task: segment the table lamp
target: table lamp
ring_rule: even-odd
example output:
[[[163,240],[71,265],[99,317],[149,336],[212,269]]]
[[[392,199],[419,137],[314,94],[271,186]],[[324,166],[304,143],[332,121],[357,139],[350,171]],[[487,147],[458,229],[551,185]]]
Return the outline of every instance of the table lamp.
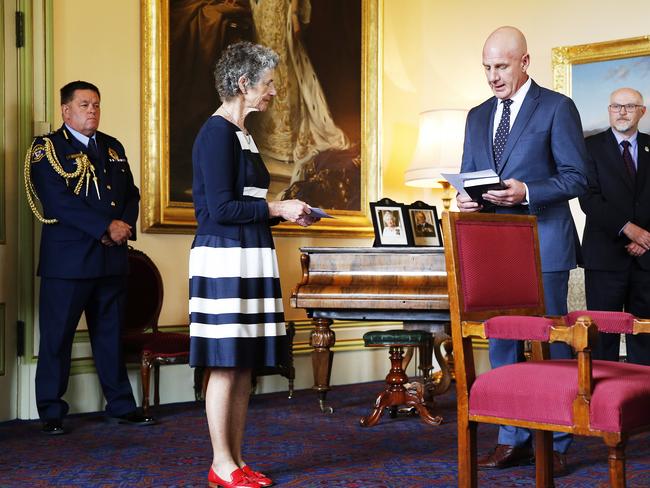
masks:
[[[405,172],[405,185],[410,186],[432,188],[441,186],[443,190],[443,204],[444,210],[449,210],[451,201],[450,190],[450,184],[440,176],[440,173],[459,173],[461,163],[465,124],[467,110],[459,109],[435,109],[420,113],[419,120],[419,132],[415,152],[409,167]]]

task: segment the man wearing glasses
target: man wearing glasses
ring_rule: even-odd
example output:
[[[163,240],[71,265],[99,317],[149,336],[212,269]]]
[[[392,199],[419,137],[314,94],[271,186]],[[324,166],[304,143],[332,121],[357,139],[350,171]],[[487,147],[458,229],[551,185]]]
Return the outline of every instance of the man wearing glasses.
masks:
[[[589,192],[579,199],[581,206],[587,217],[582,244],[585,273],[585,283],[587,307],[592,310],[625,311],[640,317],[650,317],[650,215],[650,135],[638,131],[639,122],[646,112],[642,94],[633,88],[620,88],[611,94],[608,108],[610,128],[587,138],[586,143],[590,158],[588,166]],[[626,336],[627,362],[650,365],[650,338],[643,334]],[[601,333],[599,342],[594,351],[594,359],[618,361],[620,334]]]

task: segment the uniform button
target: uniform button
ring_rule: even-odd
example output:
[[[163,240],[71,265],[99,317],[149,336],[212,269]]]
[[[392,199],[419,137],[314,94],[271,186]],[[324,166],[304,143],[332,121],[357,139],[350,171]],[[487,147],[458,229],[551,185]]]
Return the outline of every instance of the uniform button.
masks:
[[[107,171],[105,168],[103,171],[106,175]]]
[[[114,207],[116,206],[116,203],[113,201],[111,201],[111,206]]]
[[[110,190],[112,189],[111,185],[106,185],[106,187],[109,191]]]

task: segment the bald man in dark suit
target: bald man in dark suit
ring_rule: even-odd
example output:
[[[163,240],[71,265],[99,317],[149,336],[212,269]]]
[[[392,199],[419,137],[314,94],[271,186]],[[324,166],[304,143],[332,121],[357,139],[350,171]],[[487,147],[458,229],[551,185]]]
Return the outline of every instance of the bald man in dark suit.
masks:
[[[501,176],[507,188],[503,190],[491,190],[482,196],[488,204],[482,205],[461,194],[456,198],[460,211],[492,211],[498,213],[536,215],[538,224],[546,314],[562,315],[567,313],[567,301],[569,270],[575,267],[579,244],[568,201],[584,193],[587,187],[586,166],[587,157],[580,118],[574,103],[570,98],[537,85],[527,74],[530,58],[525,37],[515,27],[501,27],[488,36],[483,49],[483,67],[494,96],[471,110],[467,118],[461,172],[493,169]],[[500,429],[496,448],[478,461],[479,467],[486,469],[501,469],[530,462],[532,457],[531,434],[530,430],[503,425]],[[490,362],[493,368],[524,361],[522,341],[491,339],[489,343]],[[566,453],[572,438],[566,433],[554,433],[554,474],[566,474]],[[567,344],[551,344],[551,358],[558,359],[571,357],[571,350]]]

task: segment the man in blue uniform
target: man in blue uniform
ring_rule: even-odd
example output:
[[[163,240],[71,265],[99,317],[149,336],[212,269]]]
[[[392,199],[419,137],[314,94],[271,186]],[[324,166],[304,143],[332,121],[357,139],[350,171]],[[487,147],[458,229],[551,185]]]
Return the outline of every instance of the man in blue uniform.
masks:
[[[133,180],[123,146],[115,138],[97,131],[100,119],[100,94],[97,86],[81,81],[74,81],[61,88],[61,109],[64,125],[56,132],[35,138],[29,152],[25,172],[30,205],[36,216],[43,223],[38,274],[41,278],[40,295],[40,342],[36,378],[36,401],[45,434],[64,434],[63,420],[69,406],[62,398],[67,388],[70,370],[73,339],[81,314],[85,312],[97,372],[107,402],[106,411],[110,419],[120,423],[148,425],[155,421],[138,413],[122,356],[121,331],[125,301],[127,266],[127,239],[135,239],[135,227],[138,214],[139,192]],[[34,202],[37,198],[41,202],[43,213],[39,212]]]

